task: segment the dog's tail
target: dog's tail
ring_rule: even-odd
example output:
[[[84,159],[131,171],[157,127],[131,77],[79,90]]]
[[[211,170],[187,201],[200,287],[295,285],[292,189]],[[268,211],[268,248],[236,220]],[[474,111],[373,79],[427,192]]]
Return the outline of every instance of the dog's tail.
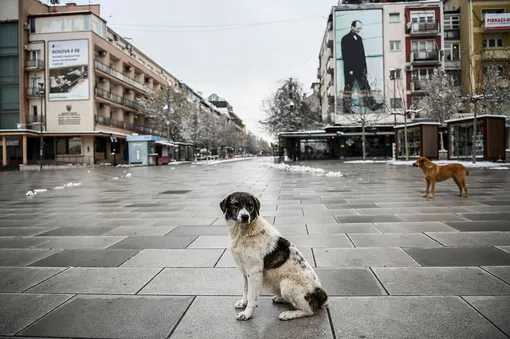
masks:
[[[320,308],[327,308],[329,305],[328,297],[325,291],[320,287],[316,287],[313,292],[306,294],[305,298],[308,302],[312,310],[315,312]]]
[[[469,171],[466,167],[465,170],[466,176],[469,176]]]

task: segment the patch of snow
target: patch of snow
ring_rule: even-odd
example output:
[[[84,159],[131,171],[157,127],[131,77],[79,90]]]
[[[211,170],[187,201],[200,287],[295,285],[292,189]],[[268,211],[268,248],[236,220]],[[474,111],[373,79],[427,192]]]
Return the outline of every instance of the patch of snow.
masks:
[[[433,163],[440,165],[452,164],[456,163],[457,164],[461,164],[467,168],[485,168],[502,167],[501,163],[485,161],[477,161],[475,164],[470,161],[448,160],[434,160]],[[406,165],[411,166],[416,160],[411,161],[393,160],[388,162],[389,165]]]
[[[70,183],[63,185],[66,187],[74,187],[82,185],[80,184],[82,183],[78,183],[70,182]]]
[[[118,177],[113,177],[112,180],[118,180],[120,178]]]
[[[90,169],[89,171],[88,169],[87,173],[91,173]]]
[[[343,174],[342,173],[338,171],[339,172],[329,172],[325,174],[325,176],[330,177],[343,177]]]
[[[129,178],[133,175],[131,173],[127,173],[125,176],[127,178]]]
[[[498,170],[506,170],[510,169],[508,167],[500,166],[495,166],[497,167],[492,167],[489,169]]]
[[[57,190],[64,189],[65,186],[56,186],[58,187],[54,187],[53,190]]]
[[[35,193],[39,193],[46,192],[49,190],[45,189],[35,189],[33,190]]]
[[[28,191],[26,194],[26,196],[33,196],[37,194],[35,191]]]
[[[283,163],[276,164],[272,163],[263,163],[264,166],[270,167],[283,170],[290,172],[313,173],[311,174],[324,175],[330,177],[341,177],[344,175],[340,172],[327,172],[323,169],[319,168],[314,168],[306,166],[290,165]]]
[[[205,160],[201,161],[193,162],[193,164],[198,165],[215,165],[223,163],[233,162],[247,160],[254,159],[254,157],[238,157],[240,158],[235,158],[223,160]]]
[[[377,163],[387,163],[390,161],[384,160],[354,160],[352,161],[344,161],[344,163],[349,164],[360,164]]]

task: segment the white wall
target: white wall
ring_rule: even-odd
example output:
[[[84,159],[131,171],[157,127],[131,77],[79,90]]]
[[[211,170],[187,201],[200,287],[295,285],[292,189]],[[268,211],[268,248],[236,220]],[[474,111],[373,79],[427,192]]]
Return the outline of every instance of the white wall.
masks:
[[[19,16],[18,7],[18,0],[1,0],[0,3],[0,21],[13,20],[18,20]]]

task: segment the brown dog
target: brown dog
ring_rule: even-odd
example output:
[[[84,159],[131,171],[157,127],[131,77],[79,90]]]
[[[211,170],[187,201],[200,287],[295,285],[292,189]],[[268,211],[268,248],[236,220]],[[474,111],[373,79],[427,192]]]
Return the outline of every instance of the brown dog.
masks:
[[[449,179],[453,179],[459,188],[459,197],[462,197],[462,191],[464,188],[465,198],[468,198],[468,189],[466,185],[466,179],[465,177],[469,175],[469,171],[461,164],[457,164],[437,165],[425,157],[419,157],[413,165],[415,167],[419,167],[422,169],[426,182],[426,192],[422,197],[427,197],[429,193],[429,187],[432,186],[432,191],[429,198],[434,198],[435,194],[435,186],[436,182],[444,181]]]

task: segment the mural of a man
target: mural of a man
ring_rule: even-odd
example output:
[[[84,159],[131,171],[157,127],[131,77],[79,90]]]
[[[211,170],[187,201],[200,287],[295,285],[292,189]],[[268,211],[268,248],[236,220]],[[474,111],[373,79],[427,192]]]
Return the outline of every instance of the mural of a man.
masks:
[[[360,35],[362,27],[362,22],[359,20],[354,20],[351,24],[351,30],[341,40],[341,48],[344,70],[344,85],[345,83],[343,98],[343,111],[347,113],[352,112],[352,91],[355,81],[358,83],[359,88],[365,99],[363,104],[374,110],[378,108],[376,103],[370,92],[371,89],[367,77],[367,66],[365,52],[362,39]]]

